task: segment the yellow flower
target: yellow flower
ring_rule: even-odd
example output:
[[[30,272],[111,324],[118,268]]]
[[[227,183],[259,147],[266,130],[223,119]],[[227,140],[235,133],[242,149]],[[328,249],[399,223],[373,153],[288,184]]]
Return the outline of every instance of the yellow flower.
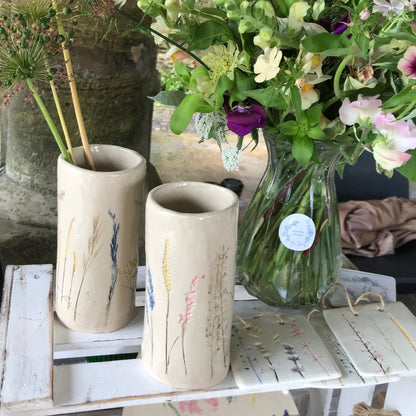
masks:
[[[258,56],[256,63],[254,65],[254,72],[259,75],[255,76],[255,81],[259,83],[269,80],[275,77],[279,73],[280,69],[279,65],[282,58],[282,51],[275,47],[271,49],[269,48],[264,49],[264,54]]]
[[[203,62],[209,67],[209,77],[204,76],[197,79],[198,87],[201,92],[205,93],[208,98],[214,95],[218,81],[222,75],[227,76],[230,80],[234,80],[234,72],[236,68],[245,69],[244,58],[244,54],[238,50],[232,42],[228,42],[227,46],[221,45],[214,45],[207,49],[207,53],[202,58]]]

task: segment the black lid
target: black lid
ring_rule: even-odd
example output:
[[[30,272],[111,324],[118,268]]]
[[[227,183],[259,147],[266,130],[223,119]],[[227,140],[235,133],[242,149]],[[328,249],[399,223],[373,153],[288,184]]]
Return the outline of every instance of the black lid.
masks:
[[[222,186],[235,192],[239,197],[241,193],[244,186],[242,182],[238,179],[234,178],[226,178],[219,184]]]

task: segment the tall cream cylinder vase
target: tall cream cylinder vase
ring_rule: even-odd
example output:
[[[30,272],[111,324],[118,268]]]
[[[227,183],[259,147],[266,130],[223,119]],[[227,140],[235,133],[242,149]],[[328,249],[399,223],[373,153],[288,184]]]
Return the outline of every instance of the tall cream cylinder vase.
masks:
[[[231,191],[216,185],[196,182],[175,182],[161,185],[150,192],[146,204],[146,263],[147,267],[146,296],[142,357],[145,368],[156,380],[174,387],[191,389],[204,388],[220,382],[228,373],[230,361],[230,345],[235,277],[235,262],[238,208],[238,197]]]
[[[127,324],[133,316],[138,260],[138,249],[146,163],[145,159],[136,152],[122,147],[107,145],[92,145],[91,148],[96,167],[95,171],[87,169],[82,148],[74,148],[76,166],[65,161],[62,157],[58,157],[57,180],[58,212],[58,244],[56,282],[56,312],[63,324],[76,331],[92,333],[111,332],[120,328]]]

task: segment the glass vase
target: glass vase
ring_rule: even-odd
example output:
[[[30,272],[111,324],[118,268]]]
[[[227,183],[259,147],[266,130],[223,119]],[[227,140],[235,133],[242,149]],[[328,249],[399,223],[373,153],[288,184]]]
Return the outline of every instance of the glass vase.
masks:
[[[337,197],[336,197],[334,176],[339,156],[338,150],[329,143],[315,141],[321,163],[312,162],[304,168],[293,158],[291,144],[265,131],[264,136],[268,152],[268,165],[255,193],[239,230],[237,258],[238,275],[240,280],[250,294],[271,305],[298,307],[309,304],[318,304],[326,291],[337,279],[342,266],[342,252]]]

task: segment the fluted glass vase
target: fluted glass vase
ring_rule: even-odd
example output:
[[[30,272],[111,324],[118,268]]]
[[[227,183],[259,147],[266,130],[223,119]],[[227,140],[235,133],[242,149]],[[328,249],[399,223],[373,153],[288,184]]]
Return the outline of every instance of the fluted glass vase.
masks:
[[[334,176],[339,154],[338,150],[329,143],[316,142],[321,163],[312,162],[306,167],[301,166],[293,157],[290,143],[264,131],[264,136],[268,151],[268,165],[255,193],[239,230],[237,260],[239,278],[250,294],[269,304],[296,307],[309,304],[318,304],[326,290],[337,280],[342,264],[340,228]]]

